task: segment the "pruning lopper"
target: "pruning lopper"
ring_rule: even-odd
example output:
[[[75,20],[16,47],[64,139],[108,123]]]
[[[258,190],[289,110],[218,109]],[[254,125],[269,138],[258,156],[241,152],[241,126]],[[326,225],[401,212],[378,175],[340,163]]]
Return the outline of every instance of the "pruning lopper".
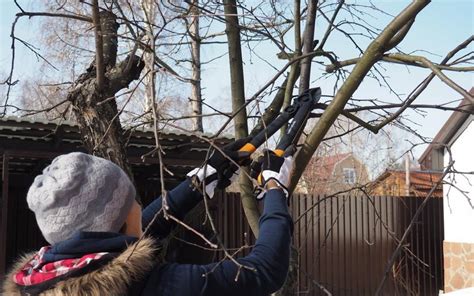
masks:
[[[299,138],[304,129],[307,120],[310,116],[311,112],[319,101],[321,97],[321,89],[319,87],[309,89],[295,98],[292,104],[286,107],[283,112],[254,137],[252,138],[250,142],[245,144],[239,151],[252,153],[270,137],[279,130],[287,123],[291,120],[287,129],[280,139],[276,147],[273,151],[277,156],[283,156],[286,149],[292,145],[296,145]]]

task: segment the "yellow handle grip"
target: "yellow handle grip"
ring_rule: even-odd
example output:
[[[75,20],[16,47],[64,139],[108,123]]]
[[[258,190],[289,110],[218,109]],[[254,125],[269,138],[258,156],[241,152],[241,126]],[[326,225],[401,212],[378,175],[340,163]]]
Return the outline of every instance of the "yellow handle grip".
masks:
[[[276,153],[274,154],[280,157],[284,157],[283,156],[285,152],[285,151],[280,149],[276,149],[272,152]]]
[[[248,152],[252,153],[256,151],[256,147],[252,144],[250,143],[246,143],[244,146],[239,149],[239,151],[244,152]]]

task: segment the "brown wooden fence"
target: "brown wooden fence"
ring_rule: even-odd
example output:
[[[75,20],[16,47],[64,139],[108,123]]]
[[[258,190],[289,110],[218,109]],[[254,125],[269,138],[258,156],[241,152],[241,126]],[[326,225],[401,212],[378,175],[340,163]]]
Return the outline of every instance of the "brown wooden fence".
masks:
[[[291,211],[295,224],[293,242],[298,252],[298,290],[295,295],[374,295],[376,289],[381,280],[388,261],[417,208],[424,199],[417,197],[387,197],[349,196],[324,197],[309,195],[294,195],[291,202]],[[443,267],[442,254],[443,226],[442,199],[431,199],[424,210],[408,238],[400,255],[393,266],[384,286],[383,295],[436,295],[443,286]],[[246,238],[249,243],[254,242],[243,215],[238,194],[228,194],[225,198],[217,198],[217,203],[212,205],[211,209],[223,241],[228,248],[239,248]]]
[[[310,195],[293,195],[291,202],[291,213],[295,222],[293,244],[298,251],[298,289],[294,295],[373,295],[389,259],[411,218],[423,199],[414,197],[388,197],[340,196],[328,198]],[[431,199],[424,210],[404,245],[403,251],[396,261],[384,286],[383,295],[436,295],[443,286],[443,266],[442,255],[443,227],[442,199]],[[221,239],[229,250],[234,251],[242,246],[246,242],[251,245],[255,241],[245,220],[241,206],[239,194],[229,193],[224,196],[216,196],[209,204],[209,209]],[[9,212],[15,215],[9,215],[9,233],[7,246],[8,262],[24,251],[38,248],[45,243],[36,225],[33,214],[27,209],[24,197],[26,192],[13,192],[16,202],[9,204]],[[168,246],[170,258],[178,262],[203,264],[218,260],[223,257],[223,252],[214,252],[194,246],[188,243],[203,245],[203,241],[191,232],[183,232],[177,235],[182,240],[176,240]],[[217,241],[216,236],[204,218],[204,208],[202,204],[188,218],[188,222],[213,241]],[[239,255],[246,255],[250,249],[244,249]]]

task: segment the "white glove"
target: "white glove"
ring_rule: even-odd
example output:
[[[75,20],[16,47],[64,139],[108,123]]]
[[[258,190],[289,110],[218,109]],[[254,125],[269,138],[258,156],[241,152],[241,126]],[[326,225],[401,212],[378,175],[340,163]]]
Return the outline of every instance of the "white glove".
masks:
[[[240,151],[238,150],[248,142],[249,138],[243,138],[245,139],[240,139],[225,146],[220,151],[216,149],[213,150],[207,162],[201,167],[193,170],[187,174],[187,177],[192,178],[196,178],[199,183],[205,182],[205,191],[209,199],[213,197],[216,188],[223,189],[230,185],[235,180],[239,173],[239,167],[234,163],[243,164],[250,161],[250,152]]]
[[[263,187],[264,191],[257,195],[257,199],[261,199],[266,191],[266,185],[269,180],[274,180],[277,184],[284,192],[287,199],[289,195],[288,187],[290,183],[291,178],[294,166],[293,156],[291,155],[284,157],[277,156],[273,151],[265,150],[263,154],[257,161],[252,164],[251,169],[251,176],[253,177],[257,176],[257,184],[261,187]]]

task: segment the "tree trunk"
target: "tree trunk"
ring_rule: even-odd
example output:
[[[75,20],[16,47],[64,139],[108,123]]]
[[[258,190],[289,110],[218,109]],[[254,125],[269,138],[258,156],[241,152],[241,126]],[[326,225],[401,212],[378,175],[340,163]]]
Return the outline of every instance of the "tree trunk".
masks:
[[[130,167],[127,160],[125,146],[122,137],[123,132],[117,113],[118,113],[115,99],[102,104],[96,104],[114,95],[107,95],[102,92],[98,91],[95,79],[93,78],[83,83],[79,89],[70,93],[69,97],[73,105],[73,110],[78,123],[84,146],[91,154],[108,159],[115,163],[125,170],[130,177],[133,177]]]
[[[145,94],[145,102],[144,111],[148,113],[147,118],[150,122],[153,122],[153,105],[155,102],[156,91],[155,84],[156,75],[155,71],[155,56],[154,43],[155,45],[153,25],[156,13],[155,4],[154,0],[142,0],[141,4],[144,15],[146,21],[145,28],[147,38],[147,42],[149,46],[148,50],[144,51],[143,57],[145,65],[145,69],[146,77],[144,78]],[[153,125],[152,123],[149,124]]]
[[[236,0],[224,0],[224,6],[226,25],[226,33],[228,41],[229,59],[231,78],[232,109],[234,112],[245,104],[244,80],[240,36],[239,21],[238,23]],[[256,201],[253,195],[253,186],[251,181],[246,174],[241,174],[240,182],[241,192],[241,198],[242,204],[247,220],[254,235],[258,238],[258,220],[260,215],[258,210]],[[235,133],[237,139],[246,137],[248,134],[248,130],[246,109],[244,108],[234,117]]]
[[[202,106],[201,83],[201,61],[200,56],[201,44],[201,40],[199,30],[199,17],[198,0],[192,0],[190,10],[191,18],[191,22],[189,26],[189,33],[191,40],[191,47],[192,69],[191,92],[191,103],[192,113],[193,131],[203,132],[202,113]]]
[[[303,39],[303,54],[307,54],[314,50],[314,46],[313,46],[315,26],[316,10],[318,2],[317,0],[309,0],[308,3],[308,11],[306,20],[306,24]],[[308,57],[301,60],[301,72],[299,88],[299,95],[309,88],[311,72],[311,65],[312,57]]]
[[[129,176],[133,182],[133,175],[127,157],[125,143],[119,117],[115,96],[118,91],[128,86],[133,80],[138,79],[144,65],[142,60],[136,56],[130,56],[116,66],[117,46],[117,35],[118,25],[115,15],[109,12],[100,12],[100,20],[102,29],[103,49],[103,64],[106,71],[104,85],[101,89],[98,88],[94,63],[77,79],[69,92],[67,97],[70,102],[78,124],[84,146],[91,154],[108,159],[120,166]]]

